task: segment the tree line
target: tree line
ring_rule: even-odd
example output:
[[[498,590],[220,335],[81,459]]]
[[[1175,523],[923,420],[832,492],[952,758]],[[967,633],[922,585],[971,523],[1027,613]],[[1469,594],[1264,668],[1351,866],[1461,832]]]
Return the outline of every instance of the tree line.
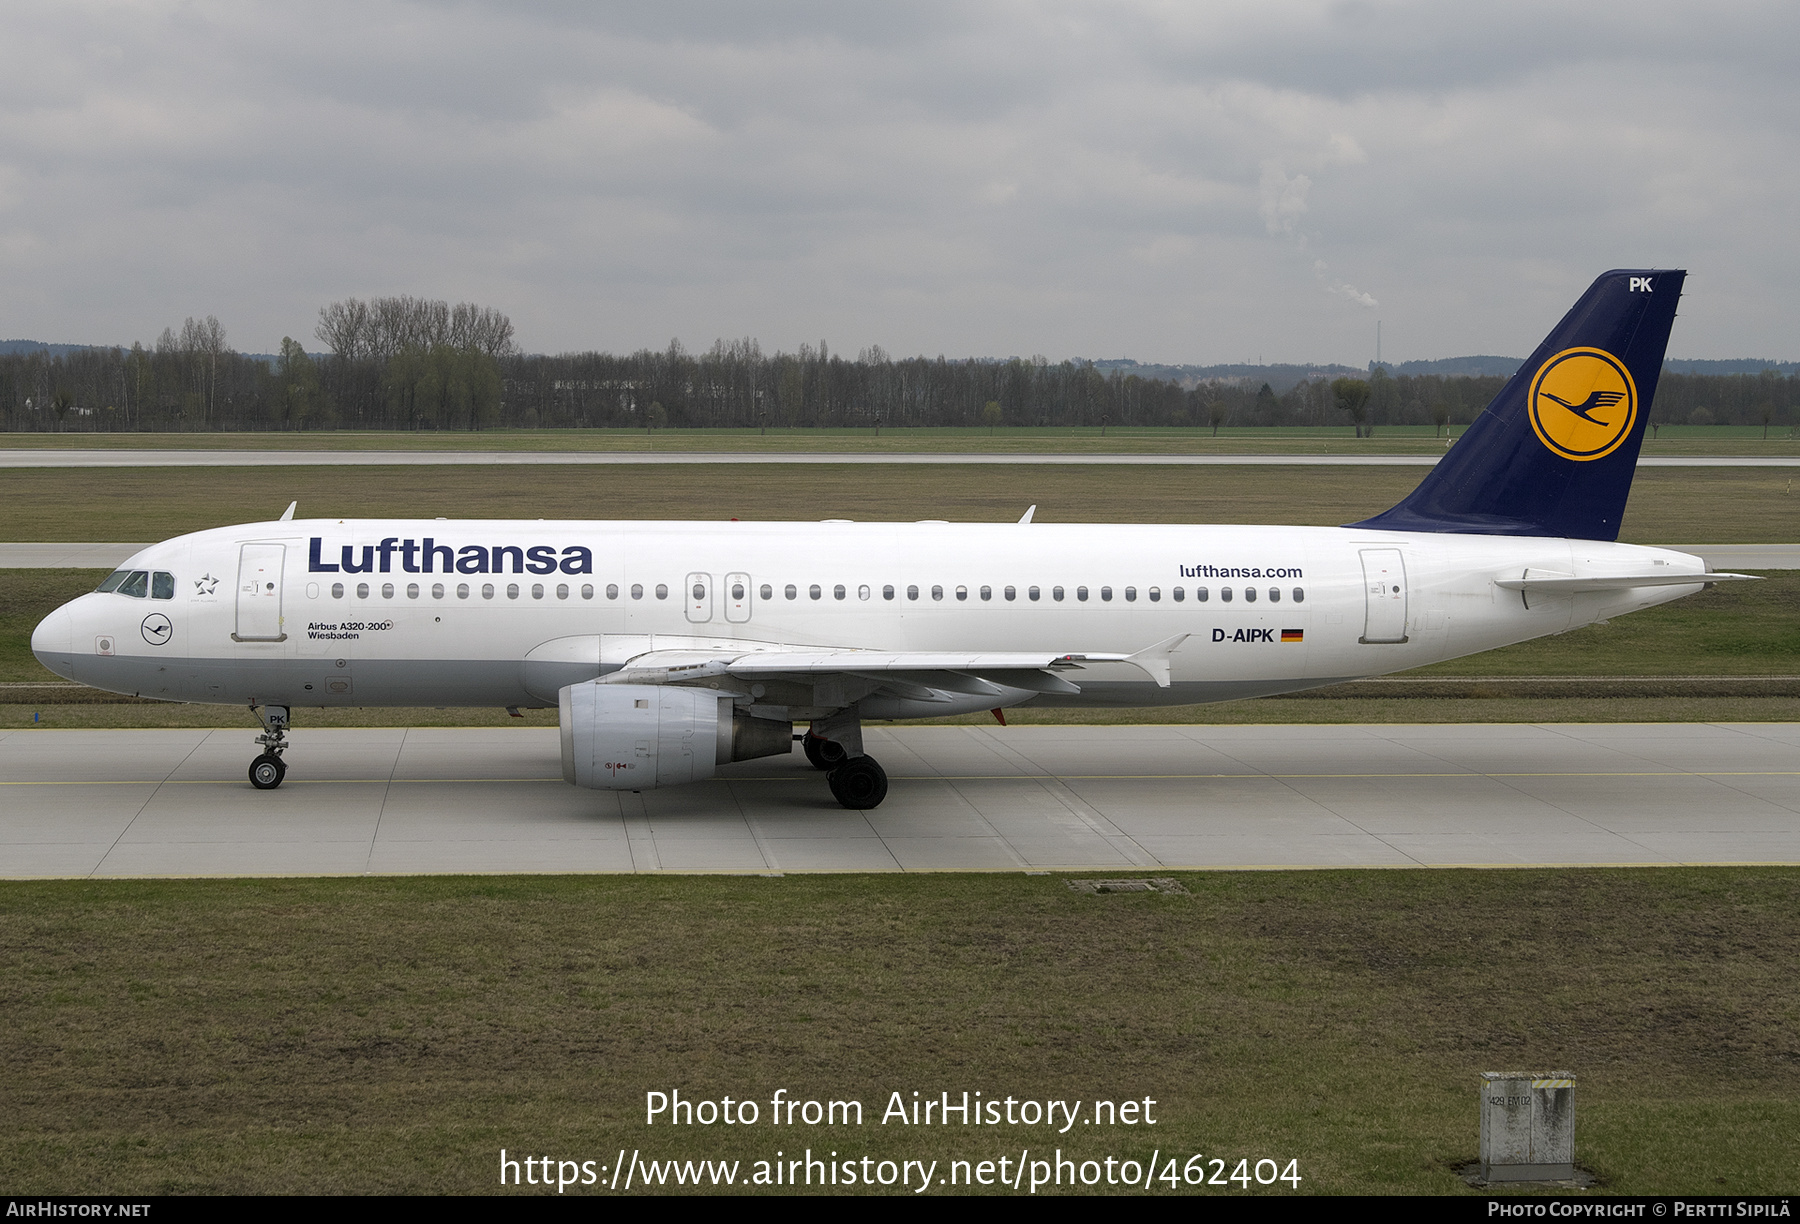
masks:
[[[821,344],[766,355],[755,340],[720,341],[698,354],[674,342],[662,351],[536,355],[519,352],[510,319],[491,307],[394,297],[334,302],[321,310],[314,336],[325,348],[316,355],[287,336],[272,358],[236,353],[213,316],[165,330],[154,346],[0,355],[0,428],[13,431],[475,430],[525,428],[860,428],[944,426],[1162,426],[1215,430],[1228,426],[1353,426],[1360,437],[1394,425],[1433,425],[1442,430],[1469,423],[1505,384],[1499,376],[1394,375],[1379,365],[1366,378],[1306,379],[1279,394],[1253,378],[1184,384],[1071,361],[893,358],[876,346],[847,359]],[[1652,423],[1761,425],[1766,429],[1800,424],[1800,380],[1767,370],[1755,375],[1663,374],[1653,408]]]

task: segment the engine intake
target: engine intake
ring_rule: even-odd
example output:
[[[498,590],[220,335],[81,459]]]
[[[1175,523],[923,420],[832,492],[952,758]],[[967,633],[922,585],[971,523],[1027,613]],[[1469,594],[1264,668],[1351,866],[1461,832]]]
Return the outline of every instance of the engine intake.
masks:
[[[593,681],[563,687],[558,692],[563,774],[566,782],[589,789],[641,791],[711,778],[718,764],[792,752],[792,723],[750,717],[735,710],[732,699],[711,691],[673,686],[609,685]]]

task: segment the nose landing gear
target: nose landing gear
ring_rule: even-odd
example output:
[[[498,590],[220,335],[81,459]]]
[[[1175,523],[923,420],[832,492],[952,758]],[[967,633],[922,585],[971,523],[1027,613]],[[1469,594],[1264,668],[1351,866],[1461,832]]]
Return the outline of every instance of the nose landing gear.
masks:
[[[265,751],[254,759],[248,770],[249,781],[257,790],[268,790],[277,788],[285,778],[286,766],[281,756],[286,747],[286,734],[289,723],[289,708],[281,706],[266,706],[255,709],[264,727],[264,733],[254,741],[265,746]]]

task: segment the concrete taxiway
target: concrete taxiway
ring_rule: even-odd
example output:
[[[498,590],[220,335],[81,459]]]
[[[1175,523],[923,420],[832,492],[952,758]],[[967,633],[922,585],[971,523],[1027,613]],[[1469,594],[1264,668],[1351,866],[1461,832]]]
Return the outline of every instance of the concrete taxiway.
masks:
[[[871,727],[866,742],[893,779],[887,803],[870,813],[841,810],[800,755],[730,766],[715,781],[641,794],[580,791],[562,782],[555,729],[306,730],[301,723],[283,788],[259,793],[244,778],[254,748],[249,730],[11,731],[0,735],[0,876],[29,877],[703,871],[1087,870],[1117,872],[1178,868],[1361,867],[1800,863],[1800,724],[1620,724],[1375,726]]]

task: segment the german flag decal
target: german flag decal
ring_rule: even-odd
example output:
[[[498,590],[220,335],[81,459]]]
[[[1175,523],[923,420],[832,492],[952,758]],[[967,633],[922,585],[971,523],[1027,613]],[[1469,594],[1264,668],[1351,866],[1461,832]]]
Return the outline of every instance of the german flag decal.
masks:
[[[1304,631],[1300,629],[1283,629],[1281,633],[1281,641],[1285,643],[1290,642],[1303,642]]]

